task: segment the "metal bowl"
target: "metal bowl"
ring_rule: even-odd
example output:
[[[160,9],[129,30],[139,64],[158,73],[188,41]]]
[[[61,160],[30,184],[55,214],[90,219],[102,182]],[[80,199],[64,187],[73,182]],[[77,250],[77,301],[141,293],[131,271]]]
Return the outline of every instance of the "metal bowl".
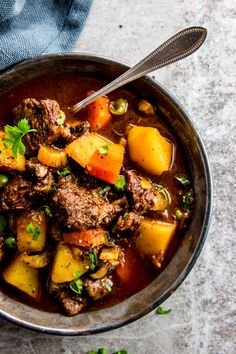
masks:
[[[208,160],[203,143],[196,129],[187,112],[174,96],[158,83],[147,76],[127,85],[127,89],[133,92],[144,92],[154,100],[158,101],[158,105],[165,115],[167,122],[171,126],[183,147],[188,159],[192,175],[196,199],[194,214],[190,225],[186,231],[180,245],[170,262],[160,275],[146,288],[120,303],[111,307],[94,311],[82,313],[74,317],[69,317],[56,313],[47,313],[33,308],[0,294],[0,315],[4,318],[25,327],[47,333],[66,335],[82,335],[96,333],[113,329],[122,326],[143,316],[160,304],[173,293],[186,277],[192,268],[200,253],[207,235],[211,215],[212,197],[212,183]],[[28,80],[45,74],[64,73],[75,73],[85,75],[95,75],[109,81],[114,79],[128,69],[128,66],[110,59],[86,54],[74,53],[76,54],[62,54],[50,55],[28,60],[7,69],[0,74],[0,94],[4,93],[22,83]]]

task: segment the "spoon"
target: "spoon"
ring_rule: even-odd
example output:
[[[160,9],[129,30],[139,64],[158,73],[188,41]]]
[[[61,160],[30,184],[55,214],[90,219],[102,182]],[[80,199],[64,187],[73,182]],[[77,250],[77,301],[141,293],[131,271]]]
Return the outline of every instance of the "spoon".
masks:
[[[177,61],[178,61],[192,54],[202,45],[206,38],[207,34],[207,30],[202,27],[191,27],[177,33],[148,55],[133,67],[128,70],[111,82],[88,97],[72,106],[71,110],[75,113],[94,101],[98,98],[107,94],[122,86],[143,76],[153,71]]]

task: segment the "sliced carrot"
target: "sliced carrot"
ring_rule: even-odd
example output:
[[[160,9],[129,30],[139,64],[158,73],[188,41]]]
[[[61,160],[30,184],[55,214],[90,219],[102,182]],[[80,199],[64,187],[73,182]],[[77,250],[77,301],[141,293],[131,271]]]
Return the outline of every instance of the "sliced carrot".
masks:
[[[63,233],[63,240],[67,243],[75,246],[88,247],[97,247],[99,246],[107,243],[107,234],[105,230],[101,229],[88,229],[90,230],[78,231],[74,231]]]
[[[101,129],[103,128],[110,122],[111,118],[108,105],[109,105],[109,100],[108,98],[104,96],[99,98],[95,101],[88,105],[87,109],[88,115],[88,119],[92,131],[96,131]],[[87,94],[87,96],[91,95],[94,92],[90,91]]]
[[[123,163],[124,155],[124,146],[119,144],[110,144],[106,152],[102,151],[101,153],[101,148],[96,150],[87,166],[87,170],[90,175],[109,183],[114,184],[118,178],[120,173],[121,168]]]

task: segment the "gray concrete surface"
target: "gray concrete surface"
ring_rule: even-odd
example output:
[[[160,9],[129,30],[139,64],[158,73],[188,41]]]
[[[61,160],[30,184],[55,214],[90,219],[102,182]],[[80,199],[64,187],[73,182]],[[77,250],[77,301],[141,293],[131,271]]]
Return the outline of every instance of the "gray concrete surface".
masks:
[[[235,305],[236,281],[235,277],[236,261],[235,239],[236,225],[235,170],[236,150],[236,69],[235,65],[236,53],[236,21],[235,0],[226,0],[94,0],[88,21],[82,34],[74,50],[105,55],[132,65],[172,34],[188,26],[201,25],[207,27],[209,33],[207,42],[198,53],[181,62],[152,74],[182,102],[191,115],[206,144],[211,164],[214,181],[214,213],[208,239],[194,269],[182,285],[163,305],[167,308],[172,308],[172,312],[166,316],[157,316],[154,312],[130,325],[108,333],[87,337],[73,338],[44,335],[20,328],[0,319],[0,353],[5,354],[53,354],[62,353],[73,354],[84,353],[93,348],[105,347],[110,349],[109,353],[122,348],[127,349],[129,354],[139,353],[180,354],[236,354],[236,309]]]

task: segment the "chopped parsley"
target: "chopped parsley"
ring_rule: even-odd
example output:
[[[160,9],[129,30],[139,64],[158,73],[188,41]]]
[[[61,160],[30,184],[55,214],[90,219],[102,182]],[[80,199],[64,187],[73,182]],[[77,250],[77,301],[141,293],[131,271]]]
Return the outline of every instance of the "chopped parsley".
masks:
[[[110,149],[112,145],[111,143],[106,145],[105,145],[98,148],[99,153],[102,154],[106,154]]]
[[[8,248],[16,248],[16,239],[12,236],[7,238],[6,238],[4,242],[5,246]]]
[[[22,139],[25,135],[31,132],[35,132],[38,130],[34,129],[31,129],[31,128],[27,119],[23,118],[18,122],[16,126],[5,125],[4,130],[6,134],[6,138],[3,139],[3,141],[5,148],[10,148],[12,152],[14,159],[17,159],[19,153],[22,155],[24,155],[26,151],[25,145],[23,144]]]
[[[106,354],[108,353],[108,349],[102,348],[97,349],[99,350],[92,350],[87,353],[89,354]],[[119,350],[113,353],[114,354],[128,354],[128,351],[124,350]]]
[[[77,279],[70,283],[70,289],[74,292],[78,294],[82,294],[83,288],[83,283],[82,279]]]
[[[164,315],[169,313],[173,310],[171,309],[166,310],[161,306],[159,306],[158,308],[157,306],[156,313],[160,315]]]
[[[193,195],[193,191],[191,188],[189,191],[185,193],[182,197],[183,210],[186,212],[190,211],[193,207],[194,198]]]
[[[65,113],[62,111],[60,111],[60,116],[62,117],[56,120],[57,125],[61,126],[62,125],[64,124],[65,120]]]
[[[57,175],[62,176],[70,175],[71,173],[71,172],[68,168],[64,168],[62,169],[58,171],[57,170]]]
[[[114,185],[114,187],[117,191],[121,191],[121,192],[125,190],[126,186],[126,180],[125,176],[121,175],[120,175],[116,181]]]
[[[177,174],[173,177],[180,182],[183,186],[186,186],[190,184],[190,182],[189,178],[184,175],[178,174]]]
[[[111,187],[112,186],[107,185],[109,186],[104,187],[103,189],[99,191],[99,194],[103,195],[104,194],[108,193],[110,191]]]
[[[53,217],[51,216],[53,216],[50,208],[49,205],[45,205],[41,208],[44,208],[45,214],[51,218]]]
[[[78,270],[77,272],[73,272],[72,274],[75,279],[76,279],[80,278],[81,274]]]
[[[26,230],[28,233],[32,233],[33,234],[32,238],[34,241],[38,240],[38,238],[40,234],[40,229],[37,225],[36,227],[31,223],[29,223],[26,228]]]
[[[90,263],[89,268],[90,270],[94,270],[96,267],[98,263],[98,259],[97,256],[96,251],[93,250],[89,255]]]

